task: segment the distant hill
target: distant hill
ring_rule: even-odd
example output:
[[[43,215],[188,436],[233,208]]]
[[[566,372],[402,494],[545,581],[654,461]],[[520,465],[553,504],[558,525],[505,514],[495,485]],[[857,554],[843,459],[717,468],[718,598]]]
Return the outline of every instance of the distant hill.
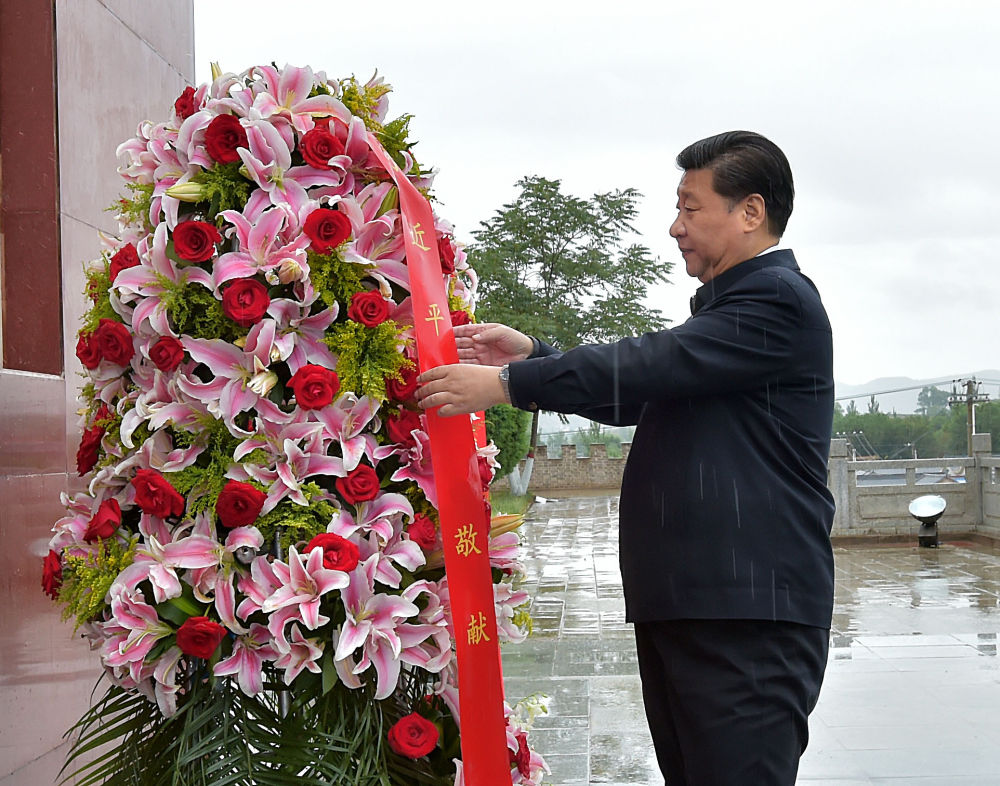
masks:
[[[852,399],[860,412],[867,412],[870,396],[875,393],[881,412],[887,413],[910,414],[916,412],[918,405],[917,399],[922,388],[931,384],[950,393],[953,381],[957,387],[960,380],[974,377],[981,382],[980,392],[988,394],[991,401],[1000,398],[1000,369],[987,369],[949,376],[924,379],[915,379],[907,377],[893,377],[879,378],[861,385],[851,385],[835,382],[835,396],[845,409]]]

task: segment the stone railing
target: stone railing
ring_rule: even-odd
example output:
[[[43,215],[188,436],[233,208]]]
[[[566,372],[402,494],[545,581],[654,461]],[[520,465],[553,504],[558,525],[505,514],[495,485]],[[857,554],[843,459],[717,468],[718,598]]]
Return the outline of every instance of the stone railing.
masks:
[[[1000,456],[992,456],[990,434],[978,434],[973,436],[973,456],[967,457],[873,461],[854,461],[849,459],[847,441],[833,439],[828,467],[828,483],[837,505],[832,534],[841,537],[882,537],[915,536],[920,524],[907,512],[910,501],[923,494],[939,494],[948,504],[938,526],[942,534],[982,533],[1000,539]],[[575,445],[563,445],[558,456],[549,457],[545,446],[537,447],[530,487],[536,493],[585,490],[618,491],[631,443],[622,443],[622,458],[608,458],[605,444],[589,445],[589,456],[578,456]],[[927,482],[934,471],[940,471],[940,482]],[[505,478],[494,486],[499,489],[510,489]]]
[[[837,505],[833,530],[835,536],[915,536],[921,524],[908,513],[909,503],[921,495],[934,494],[945,498],[947,507],[937,526],[942,534],[984,532],[989,529],[985,513],[988,499],[994,533],[1000,535],[1000,488],[997,484],[997,470],[1000,460],[991,456],[990,434],[978,434],[973,437],[973,456],[961,457],[875,461],[851,461],[846,440],[836,439],[832,442],[829,464],[829,485]],[[939,482],[927,482],[928,473],[940,472]]]

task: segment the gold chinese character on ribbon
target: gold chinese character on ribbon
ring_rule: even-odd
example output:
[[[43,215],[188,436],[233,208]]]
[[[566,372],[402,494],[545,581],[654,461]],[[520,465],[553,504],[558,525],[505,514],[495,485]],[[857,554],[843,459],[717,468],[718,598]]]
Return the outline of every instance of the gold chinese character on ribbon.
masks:
[[[433,321],[436,335],[440,335],[439,330],[439,324],[444,318],[441,312],[439,304],[434,303],[430,305],[428,310],[429,316],[425,317],[425,321]]]
[[[427,251],[431,250],[430,247],[423,245],[422,239],[425,232],[418,228],[422,225],[418,222],[410,228],[412,242],[417,247],[423,250]]]
[[[475,532],[472,524],[468,524],[459,529],[455,536],[457,541],[456,550],[459,555],[465,557],[473,553],[481,554],[483,552],[476,546],[475,539]]]
[[[486,617],[482,612],[478,612],[478,620],[475,614],[470,616],[470,622],[468,628],[468,644],[475,645],[485,641],[491,641],[486,632]]]

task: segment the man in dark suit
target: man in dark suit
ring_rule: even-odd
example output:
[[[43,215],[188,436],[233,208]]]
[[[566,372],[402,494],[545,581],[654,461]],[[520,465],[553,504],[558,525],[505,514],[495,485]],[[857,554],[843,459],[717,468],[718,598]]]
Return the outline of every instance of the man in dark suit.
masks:
[[[634,623],[644,701],[658,761],[669,786],[764,786],[793,784],[808,737],[807,717],[817,700],[827,658],[833,596],[833,563],[829,535],[835,506],[825,481],[833,412],[831,327],[814,284],[800,272],[792,251],[776,248],[792,210],[794,187],[789,163],[779,148],[758,134],[738,130],[695,142],[679,154],[678,214],[671,227],[689,274],[703,283],[692,299],[692,317],[677,327],[605,345],[581,346],[564,353],[502,325],[484,324],[455,328],[462,364],[437,368],[421,375],[420,403],[446,416],[473,412],[507,400],[517,407],[579,414],[605,423],[638,425],[622,483],[620,511],[621,566],[628,619]]]

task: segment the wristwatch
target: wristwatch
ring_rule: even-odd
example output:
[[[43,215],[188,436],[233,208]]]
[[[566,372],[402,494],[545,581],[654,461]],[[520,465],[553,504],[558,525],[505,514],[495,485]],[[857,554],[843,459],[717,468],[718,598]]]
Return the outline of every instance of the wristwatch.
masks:
[[[509,365],[505,365],[500,368],[498,376],[502,389],[506,403],[510,404],[511,400],[509,390]]]

